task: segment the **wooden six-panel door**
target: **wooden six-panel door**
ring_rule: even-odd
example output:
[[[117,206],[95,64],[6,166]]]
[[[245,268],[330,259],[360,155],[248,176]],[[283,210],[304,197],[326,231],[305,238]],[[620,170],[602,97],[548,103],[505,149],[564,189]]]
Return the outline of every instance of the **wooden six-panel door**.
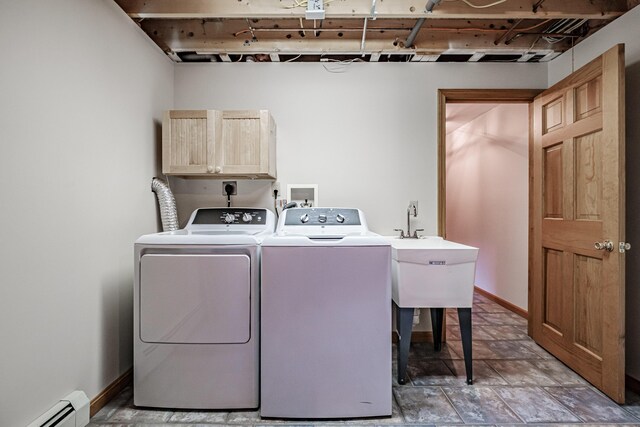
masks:
[[[533,141],[530,156],[531,203],[529,332],[533,339],[617,402],[624,402],[624,317],[624,255],[619,246],[624,240],[624,45],[618,45],[538,96],[532,105]]]

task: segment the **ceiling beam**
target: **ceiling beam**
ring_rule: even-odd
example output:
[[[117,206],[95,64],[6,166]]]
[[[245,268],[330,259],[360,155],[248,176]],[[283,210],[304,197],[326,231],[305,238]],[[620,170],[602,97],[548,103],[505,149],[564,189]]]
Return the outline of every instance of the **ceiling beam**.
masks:
[[[191,51],[217,53],[309,54],[338,53],[353,54],[361,52],[361,30],[350,32],[345,31],[341,37],[335,37],[335,33],[319,30],[317,37],[302,34],[301,30],[282,33],[263,33],[255,29],[255,38],[251,37],[251,31],[247,30],[239,36],[234,36],[233,30],[241,27],[232,28],[208,21],[204,23],[199,20],[144,20],[141,24],[144,31],[159,45],[166,51],[180,52]],[[571,45],[569,40],[551,45],[543,39],[536,36],[524,36],[516,38],[507,46],[494,44],[495,32],[466,32],[435,31],[424,27],[416,39],[412,48],[405,48],[403,41],[407,34],[405,30],[368,31],[365,53],[420,54],[427,52],[437,55],[450,50],[479,51],[517,51],[522,54],[529,50],[536,51],[547,49],[551,51],[563,51]],[[534,47],[530,46],[537,37],[537,42]]]
[[[426,0],[393,0],[378,3],[376,7],[376,18],[384,18],[417,19],[423,17],[433,19],[550,19],[570,18],[589,19],[614,19],[628,10],[627,0],[545,0],[536,12],[532,12],[532,0],[510,0],[491,7],[479,9],[473,8],[461,1],[449,1],[440,3],[430,14],[425,11]],[[168,18],[181,19],[192,18],[196,19],[211,18],[305,18],[306,7],[294,7],[295,0],[114,0],[131,18]],[[325,19],[336,18],[367,18],[371,16],[371,0],[336,0],[326,5]],[[479,5],[487,4],[486,0],[472,0]]]
[[[320,40],[316,39],[306,40],[275,40],[261,41],[248,44],[241,40],[210,40],[176,39],[168,43],[170,50],[174,52],[189,52],[196,51],[201,53],[230,54],[264,54],[295,55],[301,54],[308,55],[335,54],[398,54],[413,55],[423,51],[429,51],[435,56],[447,52],[454,53],[458,52],[462,53],[473,52],[480,58],[483,54],[520,53],[542,51],[549,52],[548,48],[542,47],[531,50],[531,43],[528,39],[518,40],[505,47],[495,47],[490,39],[473,38],[473,44],[468,37],[452,40],[450,35],[440,37],[436,39],[426,40],[415,43],[415,49],[407,49],[395,45],[389,40],[368,39],[363,52],[360,40]],[[554,47],[560,49],[560,43]]]

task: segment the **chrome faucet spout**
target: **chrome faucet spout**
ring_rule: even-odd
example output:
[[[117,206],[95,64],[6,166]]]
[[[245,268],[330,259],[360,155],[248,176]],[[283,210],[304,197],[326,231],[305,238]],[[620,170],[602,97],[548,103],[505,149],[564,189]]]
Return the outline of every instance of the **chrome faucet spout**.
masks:
[[[405,235],[404,233],[404,238],[419,238],[416,231],[423,231],[420,229],[414,230],[413,235],[411,232],[411,225],[410,221],[411,216],[417,217],[417,201],[413,201],[409,203],[407,210],[407,230]]]

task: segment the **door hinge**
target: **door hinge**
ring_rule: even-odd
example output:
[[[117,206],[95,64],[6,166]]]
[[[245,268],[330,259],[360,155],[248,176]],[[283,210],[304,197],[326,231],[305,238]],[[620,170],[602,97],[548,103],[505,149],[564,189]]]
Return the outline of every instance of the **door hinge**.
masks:
[[[620,253],[624,253],[629,250],[631,249],[631,247],[630,243],[624,242],[619,242],[619,251]]]

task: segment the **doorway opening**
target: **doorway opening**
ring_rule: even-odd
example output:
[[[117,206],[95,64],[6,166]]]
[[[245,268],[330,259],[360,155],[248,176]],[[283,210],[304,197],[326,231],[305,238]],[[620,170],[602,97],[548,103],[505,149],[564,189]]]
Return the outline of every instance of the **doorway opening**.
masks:
[[[478,292],[526,318],[528,310],[528,237],[529,213],[528,178],[529,174],[529,104],[535,95],[533,91],[500,91],[486,97],[488,91],[441,91],[439,146],[439,172],[440,233],[449,240],[480,248],[476,269],[476,287]]]

